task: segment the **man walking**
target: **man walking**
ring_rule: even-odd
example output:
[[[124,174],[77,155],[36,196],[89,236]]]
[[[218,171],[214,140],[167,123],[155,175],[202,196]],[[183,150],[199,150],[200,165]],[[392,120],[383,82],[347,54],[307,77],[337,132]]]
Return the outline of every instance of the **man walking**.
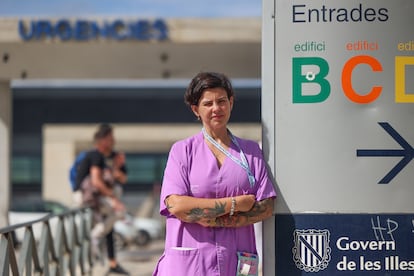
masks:
[[[113,238],[113,227],[116,220],[121,219],[125,214],[125,205],[120,201],[121,191],[120,185],[126,183],[127,178],[126,173],[125,158],[124,154],[115,152],[114,147],[115,141],[112,127],[108,124],[101,124],[98,128],[94,135],[94,140],[95,148],[87,153],[79,166],[76,178],[76,182],[82,193],[82,203],[92,208],[93,212],[94,224],[91,233],[93,253],[97,255],[101,254],[99,250],[99,243],[106,237],[109,262],[110,267],[108,272],[126,275],[130,274],[119,265],[115,257],[114,243]]]

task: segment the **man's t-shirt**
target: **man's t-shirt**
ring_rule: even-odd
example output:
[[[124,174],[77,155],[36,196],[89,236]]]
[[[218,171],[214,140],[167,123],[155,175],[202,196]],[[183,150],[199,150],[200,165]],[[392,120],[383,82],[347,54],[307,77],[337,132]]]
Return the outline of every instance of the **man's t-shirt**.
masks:
[[[104,169],[106,168],[105,158],[104,155],[97,150],[94,150],[87,152],[85,157],[79,165],[78,171],[76,176],[76,185],[79,189],[81,186],[82,181],[90,174],[90,169],[92,166],[96,166],[103,170]]]
[[[118,152],[113,151],[109,156],[105,157],[102,153],[95,149],[87,152],[85,157],[80,164],[78,169],[76,181],[76,184],[80,189],[82,181],[90,174],[90,169],[93,165],[103,170],[106,168],[113,168],[114,159]],[[125,163],[120,169],[123,173],[127,174],[127,169]]]

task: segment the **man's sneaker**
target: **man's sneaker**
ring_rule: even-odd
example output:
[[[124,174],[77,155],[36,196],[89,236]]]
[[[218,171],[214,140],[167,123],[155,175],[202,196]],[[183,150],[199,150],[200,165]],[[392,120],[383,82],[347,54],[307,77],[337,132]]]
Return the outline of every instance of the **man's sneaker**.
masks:
[[[111,267],[108,272],[107,275],[110,274],[117,274],[126,275],[130,275],[128,271],[127,271],[122,267],[118,264],[114,267]]]

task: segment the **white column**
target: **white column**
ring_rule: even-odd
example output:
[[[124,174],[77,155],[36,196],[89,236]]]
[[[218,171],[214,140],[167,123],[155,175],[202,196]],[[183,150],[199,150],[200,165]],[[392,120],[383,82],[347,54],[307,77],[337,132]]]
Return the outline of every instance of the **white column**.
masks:
[[[263,150],[265,158],[271,171],[272,178],[275,178],[275,155],[275,105],[275,44],[275,11],[276,0],[262,0],[262,98],[261,102],[262,106],[262,136]],[[263,276],[276,275],[276,269],[275,264],[277,261],[275,257],[275,238],[277,233],[275,233],[275,215],[263,222]],[[276,202],[280,202],[281,196],[279,192]],[[274,214],[278,211],[275,204]]]
[[[71,134],[67,131],[60,129],[56,130],[48,128],[46,124],[43,128],[43,172],[42,195],[44,199],[55,200],[69,206],[73,206],[73,199],[69,181],[69,170],[75,158],[76,153],[75,144],[71,139]]]
[[[0,82],[0,228],[4,227],[8,225],[8,214],[10,198],[11,189],[10,172],[11,148],[12,118],[12,97],[9,82]]]

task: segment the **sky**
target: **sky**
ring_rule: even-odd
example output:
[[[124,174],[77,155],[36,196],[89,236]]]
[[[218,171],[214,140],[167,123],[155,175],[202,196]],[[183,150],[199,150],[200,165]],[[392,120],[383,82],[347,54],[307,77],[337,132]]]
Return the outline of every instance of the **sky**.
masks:
[[[171,18],[190,17],[261,17],[261,10],[262,0],[207,0],[203,1],[199,0],[0,0],[0,17],[39,16],[55,17],[70,16],[130,16]]]

